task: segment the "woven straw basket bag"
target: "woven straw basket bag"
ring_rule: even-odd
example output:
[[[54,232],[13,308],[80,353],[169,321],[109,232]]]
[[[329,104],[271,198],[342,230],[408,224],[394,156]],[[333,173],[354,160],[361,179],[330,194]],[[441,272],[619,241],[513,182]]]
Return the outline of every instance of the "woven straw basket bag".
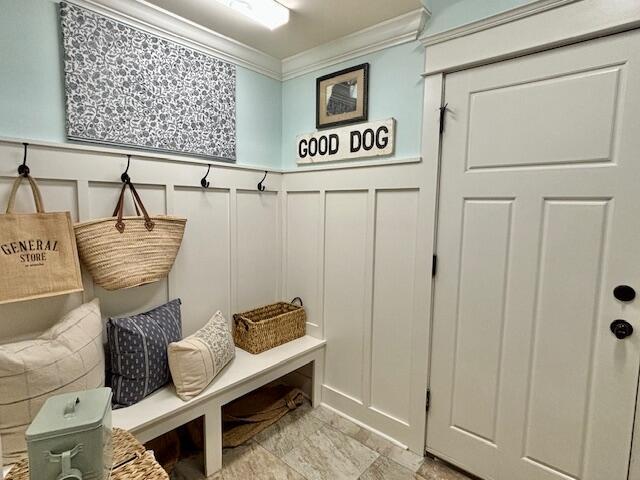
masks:
[[[82,263],[86,266],[96,283],[107,290],[114,290],[134,287],[154,282],[166,277],[171,269],[181,244],[187,219],[170,216],[149,216],[132,182],[124,182],[113,217],[78,223],[74,227],[78,249]],[[127,185],[130,189],[138,216],[123,217],[124,196]]]
[[[145,447],[138,442],[129,432],[115,427],[112,432],[113,456],[113,467],[111,473],[110,480],[168,480],[169,476],[155,459],[152,451],[145,451]],[[6,480],[30,480],[29,466],[28,458],[24,458],[13,466],[7,475]]]
[[[233,331],[234,343],[240,348],[253,354],[257,354],[305,335],[306,321],[306,313],[301,299],[297,296],[290,303],[280,302],[268,305],[246,312],[233,315]],[[293,304],[297,299],[301,305]]]

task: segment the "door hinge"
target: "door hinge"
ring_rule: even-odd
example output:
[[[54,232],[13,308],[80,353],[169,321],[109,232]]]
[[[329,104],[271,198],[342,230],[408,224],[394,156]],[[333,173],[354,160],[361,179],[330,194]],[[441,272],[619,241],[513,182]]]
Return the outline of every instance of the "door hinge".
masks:
[[[438,262],[437,255],[434,254],[432,258],[432,277],[435,277],[437,273],[437,268]]]
[[[445,103],[445,105],[441,107],[439,107],[440,114],[439,121],[440,122],[439,127],[439,132],[441,135],[444,131],[445,120],[445,116],[447,109],[448,103]]]
[[[431,401],[431,394],[430,389],[427,389],[426,394],[426,412],[429,412]]]

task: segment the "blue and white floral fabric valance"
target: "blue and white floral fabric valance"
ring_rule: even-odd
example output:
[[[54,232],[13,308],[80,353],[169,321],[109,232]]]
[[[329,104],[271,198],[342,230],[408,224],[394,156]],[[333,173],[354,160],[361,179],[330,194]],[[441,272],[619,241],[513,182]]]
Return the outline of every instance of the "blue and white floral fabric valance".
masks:
[[[78,6],[61,2],[61,21],[63,37],[67,124],[67,134],[69,139],[135,147],[235,160],[236,154],[236,67],[213,57],[150,34]]]

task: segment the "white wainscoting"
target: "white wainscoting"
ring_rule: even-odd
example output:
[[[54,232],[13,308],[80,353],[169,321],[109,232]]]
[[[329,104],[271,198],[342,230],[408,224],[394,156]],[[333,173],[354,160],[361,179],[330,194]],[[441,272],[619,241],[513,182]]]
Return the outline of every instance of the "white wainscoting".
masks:
[[[325,373],[322,398],[327,405],[419,452],[423,448],[427,375],[428,323],[430,300],[434,184],[431,180],[435,166],[420,162],[411,164],[376,166],[339,170],[285,173],[283,183],[283,215],[285,219],[283,238],[283,290],[290,297],[298,295],[305,299],[311,333],[327,339]]]
[[[100,298],[104,318],[143,311],[175,298],[182,298],[184,335],[195,332],[218,308],[229,318],[233,313],[282,299],[303,298],[308,314],[308,334],[328,340],[322,402],[420,453],[424,446],[425,407],[433,235],[435,164],[424,162],[349,167],[333,170],[311,170],[285,174],[269,172],[264,193],[255,188],[263,172],[236,166],[214,165],[210,175],[211,187],[205,191],[198,185],[207,168],[203,164],[133,154],[129,173],[150,212],[188,217],[183,245],[167,280],[133,289],[109,292],[95,285],[84,271],[85,293],[0,305],[0,343],[45,330],[70,309],[96,296]],[[124,152],[46,144],[29,146],[28,163],[42,190],[48,211],[70,210],[75,221],[111,216],[121,185],[119,178],[127,163]],[[22,144],[0,140],[0,209],[4,207],[22,155]],[[27,212],[34,208],[26,185],[19,193],[17,210]],[[130,215],[133,208],[128,194],[125,205]]]
[[[212,187],[204,191],[199,184],[207,168],[202,165],[156,159],[133,155],[129,173],[150,213],[171,214],[188,217],[183,244],[167,280],[132,289],[109,292],[93,284],[89,276],[84,274],[85,293],[10,304],[0,306],[0,341],[31,335],[46,329],[68,310],[96,296],[100,298],[104,317],[143,311],[174,298],[182,298],[183,328],[185,335],[192,333],[202,326],[218,308],[230,319],[231,313],[280,299],[281,254],[280,243],[281,222],[280,205],[282,174],[270,172],[265,182],[268,190],[258,194],[256,186],[263,172],[232,166],[213,166],[209,178]],[[70,211],[75,221],[111,216],[121,187],[119,176],[126,166],[126,155],[85,149],[29,145],[28,163],[41,188],[47,211]],[[0,208],[5,208],[12,182],[15,178],[17,165],[22,161],[22,145],[11,142],[0,142]],[[34,211],[29,189],[26,185],[19,192],[17,210],[25,212]],[[130,195],[126,195],[127,214],[133,214]]]

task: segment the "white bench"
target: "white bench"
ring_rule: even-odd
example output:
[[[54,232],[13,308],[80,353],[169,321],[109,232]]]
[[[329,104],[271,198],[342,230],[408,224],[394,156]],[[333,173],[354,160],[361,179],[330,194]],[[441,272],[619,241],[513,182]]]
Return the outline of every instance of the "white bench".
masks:
[[[143,443],[199,417],[204,416],[205,460],[205,473],[208,477],[222,468],[222,423],[221,406],[243,395],[283,376],[309,363],[313,363],[312,402],[315,407],[320,404],[320,388],[323,377],[325,341],[306,336],[254,356],[236,347],[236,357],[200,396],[185,402],[178,398],[172,385],[163,388],[147,397],[135,405],[113,411],[113,426],[128,430]]]

